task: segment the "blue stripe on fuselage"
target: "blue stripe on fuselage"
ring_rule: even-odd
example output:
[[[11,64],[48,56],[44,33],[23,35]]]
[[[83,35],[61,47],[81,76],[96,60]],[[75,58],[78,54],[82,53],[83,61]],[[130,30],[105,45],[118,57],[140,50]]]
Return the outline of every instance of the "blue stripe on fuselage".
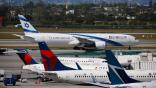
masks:
[[[24,32],[27,32],[38,33],[38,31],[33,31],[29,29],[24,29]]]
[[[118,46],[125,46],[120,43],[107,39],[99,37],[87,35],[81,34],[70,34],[73,35],[83,36],[86,37],[96,39],[106,42],[107,42],[113,45]]]

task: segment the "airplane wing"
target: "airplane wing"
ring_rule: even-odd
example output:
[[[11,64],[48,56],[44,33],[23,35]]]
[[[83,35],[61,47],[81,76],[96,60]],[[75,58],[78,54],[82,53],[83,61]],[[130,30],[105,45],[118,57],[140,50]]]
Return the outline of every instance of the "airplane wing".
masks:
[[[108,84],[104,84],[97,82],[96,83],[90,82],[85,82],[83,83],[89,84],[100,87],[109,88],[111,86]]]
[[[111,85],[108,87],[113,88],[134,88],[132,86],[124,85],[119,86],[121,85]]]
[[[97,39],[95,39],[83,36],[74,35],[74,37],[81,41],[92,42],[100,41]]]
[[[24,39],[24,36],[22,35],[16,34],[12,34],[22,39]]]
[[[20,39],[22,39],[25,40],[23,39],[28,40],[32,42],[35,42],[34,38],[27,36],[16,34],[12,34],[18,37],[20,37]]]
[[[90,76],[91,74],[92,82],[83,82],[85,83],[97,86],[101,87],[105,87],[108,88],[109,86],[109,84],[106,84],[97,82],[97,80],[91,72]]]
[[[85,82],[83,83],[89,84],[100,87],[105,88],[132,88],[132,86],[124,85],[117,85],[105,84],[97,82],[96,83],[92,82]]]

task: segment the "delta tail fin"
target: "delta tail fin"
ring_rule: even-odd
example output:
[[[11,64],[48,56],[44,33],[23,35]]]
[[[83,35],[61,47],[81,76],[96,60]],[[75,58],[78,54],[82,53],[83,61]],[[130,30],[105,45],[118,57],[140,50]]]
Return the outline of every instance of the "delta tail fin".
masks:
[[[39,47],[42,58],[42,62],[44,65],[46,71],[53,71],[68,70],[81,70],[79,66],[78,69],[73,69],[75,68],[68,67],[62,64],[55,54],[51,51],[45,42],[38,42]],[[77,66],[79,65],[77,64],[76,64]]]
[[[19,52],[16,53],[24,63],[26,65],[34,64],[38,64],[30,55],[26,49],[15,49]]]
[[[21,25],[24,30],[25,35],[27,33],[38,33],[38,31],[32,26],[28,20],[29,19],[25,19],[27,18],[22,15],[18,15],[18,17],[20,21]]]
[[[106,52],[106,57],[108,65],[109,70],[108,74],[109,80],[110,80],[112,85],[118,84],[122,84],[133,83],[140,82],[140,81],[130,78],[122,67],[120,63],[119,63],[117,59],[111,50],[106,50],[105,54]]]

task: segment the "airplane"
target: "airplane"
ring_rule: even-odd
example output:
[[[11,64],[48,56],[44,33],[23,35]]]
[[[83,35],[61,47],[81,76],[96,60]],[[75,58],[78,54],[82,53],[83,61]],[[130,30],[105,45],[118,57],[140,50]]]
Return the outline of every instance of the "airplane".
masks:
[[[82,58],[78,57],[57,57],[57,58],[61,63],[71,67],[75,69],[78,69],[78,65],[75,64],[79,64],[81,67],[81,69],[95,69],[99,70],[104,69],[108,69],[107,63],[105,63],[105,60],[100,58],[84,58],[80,57]],[[13,51],[9,53],[16,53],[24,63],[25,65],[24,64],[23,69],[29,70],[35,72],[36,70],[39,71],[45,71],[44,67],[42,63],[39,63],[33,59],[26,49],[25,49],[19,48],[21,49],[14,49],[17,51]],[[51,52],[53,53],[52,50]]]
[[[26,49],[14,49],[18,51],[17,53],[16,51],[16,53],[24,63],[25,65],[24,64],[23,69],[31,70],[31,71],[39,73],[43,73],[41,72],[46,70],[45,69],[42,63],[37,63],[30,55]],[[52,70],[52,71],[59,70],[82,70],[82,68],[76,63],[77,68],[69,68],[63,65],[60,61],[61,66],[62,66],[66,67],[65,69],[61,68]],[[50,62],[50,60],[53,61],[56,59],[54,58],[53,58],[49,60]],[[55,65],[55,64],[54,62],[51,66]],[[42,58],[43,62],[44,63],[45,63],[43,59]]]
[[[53,79],[55,79],[55,81],[60,81],[74,83],[74,84],[89,83],[95,81],[92,79],[94,75],[95,79],[96,77],[97,82],[101,83],[106,82],[106,83],[110,83],[108,78],[107,71],[108,71],[107,69],[95,70],[92,69],[88,70],[71,70],[65,71],[67,70],[61,71],[62,70],[58,71],[53,71],[49,70],[49,69],[61,68],[63,68],[58,65],[54,66],[46,65],[48,64],[43,63],[45,68],[50,68],[48,69],[46,69],[45,72],[42,72],[48,77],[49,77]],[[148,81],[155,80],[156,76],[156,71],[154,70],[126,70],[126,73],[131,77],[137,79],[141,81]],[[51,56],[50,54],[50,50],[46,44],[45,42],[39,42],[38,44],[40,49],[41,55],[44,58],[50,58],[50,56],[52,57],[52,54]],[[106,53],[106,57],[108,57],[108,58],[111,56]],[[41,54],[43,54],[48,54],[45,56]],[[56,61],[55,61],[56,63],[58,62]],[[50,63],[51,62],[47,63],[50,64]],[[141,73],[143,74],[140,74]]]
[[[123,34],[117,34],[95,33],[41,33],[37,31],[23,15],[18,15],[18,17],[20,21],[21,24],[20,24],[24,30],[24,34],[26,35],[22,35],[14,34],[14,35],[26,40],[33,42],[37,42],[44,41],[49,44],[51,45],[58,46],[67,46],[74,47],[74,49],[90,49],[87,47],[92,47],[96,49],[103,49],[109,44],[117,46],[130,46],[138,44],[139,42],[140,41],[136,40],[134,36]],[[83,39],[89,41],[85,43],[81,43],[79,39]]]
[[[103,84],[96,82],[96,80],[97,79],[93,78],[94,79],[94,83],[91,84],[102,87],[113,88],[155,88],[156,86],[156,79],[150,82],[142,82],[140,81],[129,77],[125,71],[122,67],[121,65],[110,50],[108,50],[107,49],[106,54],[110,55],[107,57],[107,59],[109,70],[108,74],[107,72],[110,81],[111,83],[111,85]]]

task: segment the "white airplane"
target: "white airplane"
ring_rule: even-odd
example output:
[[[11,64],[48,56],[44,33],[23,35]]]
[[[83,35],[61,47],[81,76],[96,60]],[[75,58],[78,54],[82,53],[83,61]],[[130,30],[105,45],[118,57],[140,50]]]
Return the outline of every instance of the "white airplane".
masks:
[[[109,44],[117,46],[129,46],[138,44],[138,40],[136,40],[134,36],[123,34],[113,34],[91,33],[39,33],[29,22],[23,15],[18,15],[21,25],[24,30],[24,36],[22,35],[14,34],[22,39],[26,39],[26,40],[34,42],[45,41],[45,42],[50,44],[54,46],[72,46],[76,49],[80,48],[85,49],[87,49],[87,47],[93,47],[99,49],[103,49]],[[90,41],[86,43],[80,43],[79,38],[84,39]]]
[[[61,81],[73,83],[79,84],[84,83],[93,83],[93,77],[95,77],[97,81],[97,82],[101,83],[102,81],[102,83],[106,82],[106,83],[108,82],[109,84],[109,81],[107,73],[108,70],[107,69],[97,70],[68,70],[60,71],[62,70],[56,71],[51,71],[51,69],[65,68],[60,65],[59,66],[59,61],[55,61],[57,60],[50,62],[49,59],[55,56],[52,55],[54,54],[51,54],[50,50],[46,44],[45,42],[39,42],[39,44],[38,42],[39,46],[41,54],[41,55],[44,61],[43,63],[46,71],[44,73],[45,75],[50,77],[51,78],[56,81]],[[126,70],[126,73],[131,77],[141,81],[148,81],[155,80],[156,76],[156,71],[154,70]],[[111,59],[112,55],[108,55],[106,52],[106,57]],[[53,66],[49,66],[55,62],[58,65]]]
[[[96,82],[96,79],[97,78],[93,77],[94,81],[95,82],[90,84],[96,85],[101,87],[114,88],[155,88],[156,86],[156,78],[154,81],[148,82],[142,82],[132,78],[130,78],[121,66],[118,61],[115,57],[116,56],[111,56],[114,54],[109,50],[107,50],[106,53],[107,54],[111,57],[109,58],[108,56],[107,60],[109,69],[108,76],[111,83],[111,85],[103,84]],[[139,73],[142,74],[144,73]],[[153,75],[152,77],[154,77]]]
[[[86,58],[74,57],[76,58],[70,57],[59,57],[55,58],[50,58],[51,61],[55,61],[53,60],[58,59],[58,61],[61,61],[59,62],[74,69],[78,69],[78,65],[74,64],[77,63],[81,66],[81,69],[96,69],[94,70],[98,69],[99,70],[104,69],[108,69],[108,66],[104,59],[96,58]],[[33,59],[30,55],[27,50],[23,49],[15,49],[18,50],[13,52],[17,54],[18,54],[18,55],[22,61],[23,61],[25,65],[24,64],[23,69],[30,70],[34,72],[36,72],[41,71],[38,73],[42,73],[40,72],[45,71],[44,67],[42,63],[39,63]],[[52,52],[52,56],[53,55],[55,54],[51,51],[49,52]],[[49,53],[45,53],[44,55],[45,55]]]
[[[34,72],[41,73],[46,70],[44,68],[44,67],[42,63],[37,63],[30,55],[27,51],[28,50],[22,49],[16,49],[18,52],[15,53],[18,54],[18,55],[22,61],[23,61],[25,65],[24,64],[23,69],[25,69],[30,70]],[[82,70],[82,68],[80,68],[80,66],[76,63],[78,62],[73,62],[77,64],[75,65],[78,67],[74,68],[73,68],[66,66],[63,64],[58,60],[60,62],[58,62],[60,66],[65,67],[65,69],[61,68],[59,68],[52,71],[61,70]],[[48,61],[52,61],[52,62],[54,63],[49,66],[54,66],[57,64],[54,62],[53,61],[55,61],[55,58],[57,61],[57,57],[56,59],[55,57],[51,59]],[[44,60],[42,58],[42,60],[44,64]],[[53,56],[55,56],[54,54]]]

